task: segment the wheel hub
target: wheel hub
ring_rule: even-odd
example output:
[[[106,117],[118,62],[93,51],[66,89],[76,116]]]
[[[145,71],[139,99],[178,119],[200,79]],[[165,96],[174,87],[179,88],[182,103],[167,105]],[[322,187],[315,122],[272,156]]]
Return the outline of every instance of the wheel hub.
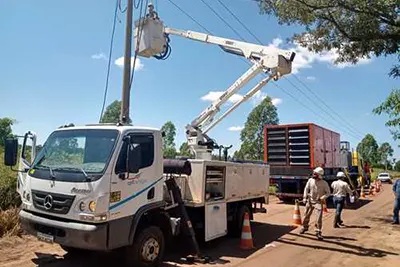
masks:
[[[154,238],[151,237],[143,244],[141,252],[142,258],[146,261],[150,262],[155,260],[158,257],[160,248],[158,241]]]

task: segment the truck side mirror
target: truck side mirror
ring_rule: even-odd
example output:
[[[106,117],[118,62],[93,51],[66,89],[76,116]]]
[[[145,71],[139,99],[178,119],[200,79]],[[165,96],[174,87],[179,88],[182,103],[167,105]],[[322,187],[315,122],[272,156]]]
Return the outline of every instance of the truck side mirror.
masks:
[[[130,173],[138,173],[140,169],[142,161],[141,156],[141,148],[140,144],[128,144],[127,155],[127,172]]]
[[[4,164],[11,167],[16,165],[17,164],[18,144],[18,140],[14,138],[9,138],[5,140],[5,147],[4,160]]]

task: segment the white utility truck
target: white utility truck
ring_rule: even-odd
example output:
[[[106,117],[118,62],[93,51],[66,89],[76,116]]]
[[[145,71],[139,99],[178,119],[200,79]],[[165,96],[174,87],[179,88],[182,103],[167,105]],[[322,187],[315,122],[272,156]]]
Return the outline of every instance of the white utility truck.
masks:
[[[244,214],[248,212],[251,218],[258,203],[268,203],[269,181],[269,165],[262,163],[217,161],[211,159],[211,153],[216,143],[206,135],[207,131],[239,105],[249,98],[271,79],[277,79],[282,75],[290,73],[294,54],[271,47],[246,43],[191,31],[183,31],[164,27],[162,21],[150,11],[147,17],[136,22],[136,37],[140,37],[139,56],[153,56],[164,53],[168,46],[168,35],[176,35],[220,46],[226,51],[243,56],[255,64],[241,77],[215,102],[186,127],[189,146],[195,155],[194,159],[180,160],[163,159],[162,143],[163,135],[160,130],[123,124],[75,126],[60,128],[51,133],[41,149],[36,155],[36,135],[32,131],[25,134],[19,161],[17,189],[22,199],[20,218],[24,230],[44,241],[58,243],[68,252],[89,250],[106,251],[123,249],[126,261],[136,266],[154,266],[161,262],[166,243],[176,236],[189,233],[198,254],[198,247],[194,237],[194,232],[198,240],[209,241],[228,234],[240,235]],[[266,72],[269,76],[259,83],[225,114],[213,121],[221,106],[246,83],[260,72]],[[17,163],[18,139],[8,139],[5,143],[5,164],[14,167]],[[28,144],[32,149],[32,160],[27,159]]]

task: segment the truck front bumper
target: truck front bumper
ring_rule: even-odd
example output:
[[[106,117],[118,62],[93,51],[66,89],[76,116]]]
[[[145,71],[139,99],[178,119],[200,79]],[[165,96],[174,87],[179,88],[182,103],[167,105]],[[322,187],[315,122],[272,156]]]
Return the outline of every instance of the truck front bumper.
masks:
[[[29,212],[21,210],[19,214],[22,227],[27,233],[35,236],[39,233],[45,234],[53,237],[55,243],[71,247],[92,250],[103,251],[107,250],[108,223],[96,224],[88,224],[84,223],[55,220],[39,216]]]

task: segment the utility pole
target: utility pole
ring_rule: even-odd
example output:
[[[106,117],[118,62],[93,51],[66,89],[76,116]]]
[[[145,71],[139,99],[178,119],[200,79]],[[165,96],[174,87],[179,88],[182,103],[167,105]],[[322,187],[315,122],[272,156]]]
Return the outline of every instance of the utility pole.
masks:
[[[132,31],[133,9],[133,0],[128,0],[127,3],[126,26],[125,41],[124,64],[123,80],[122,95],[122,100],[120,116],[120,121],[123,125],[129,121],[129,107],[130,103],[131,71],[131,57],[132,35]]]

